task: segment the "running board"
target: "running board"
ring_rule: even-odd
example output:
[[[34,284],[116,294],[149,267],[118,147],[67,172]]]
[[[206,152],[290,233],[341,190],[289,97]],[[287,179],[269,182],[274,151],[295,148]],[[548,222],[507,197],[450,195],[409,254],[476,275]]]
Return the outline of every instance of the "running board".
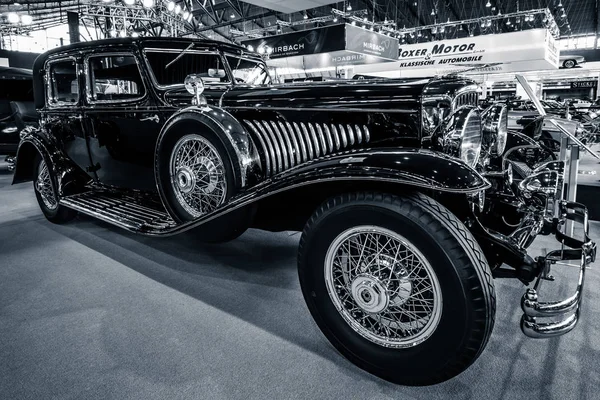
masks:
[[[92,190],[90,191],[65,197],[60,200],[61,205],[125,229],[140,233],[165,231],[178,225],[166,211],[160,200],[144,195],[138,196],[113,192]]]

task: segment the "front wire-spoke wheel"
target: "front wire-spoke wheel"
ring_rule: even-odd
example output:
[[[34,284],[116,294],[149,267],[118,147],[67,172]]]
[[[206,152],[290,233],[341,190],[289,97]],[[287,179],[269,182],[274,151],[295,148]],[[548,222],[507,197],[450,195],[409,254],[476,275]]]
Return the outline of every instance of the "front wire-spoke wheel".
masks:
[[[300,243],[298,265],[301,288],[309,309],[319,327],[331,343],[347,358],[361,368],[391,382],[410,385],[423,385],[441,382],[459,374],[471,365],[485,348],[494,324],[495,297],[491,271],[479,246],[465,226],[448,210],[436,201],[422,194],[414,194],[403,197],[383,193],[359,192],[335,196],[323,203],[306,224]]]
[[[196,218],[211,212],[224,202],[227,195],[227,183],[225,167],[218,151],[208,139],[198,134],[190,134],[179,139],[173,149],[170,161],[170,174],[173,191],[179,204],[191,218]]]
[[[440,284],[432,267],[424,255],[404,237],[391,230],[376,226],[367,225],[350,228],[341,233],[330,245],[325,258],[325,276],[328,294],[345,321],[361,336],[384,347],[399,348],[415,346],[427,339],[436,329],[440,321],[442,306],[442,296]]]

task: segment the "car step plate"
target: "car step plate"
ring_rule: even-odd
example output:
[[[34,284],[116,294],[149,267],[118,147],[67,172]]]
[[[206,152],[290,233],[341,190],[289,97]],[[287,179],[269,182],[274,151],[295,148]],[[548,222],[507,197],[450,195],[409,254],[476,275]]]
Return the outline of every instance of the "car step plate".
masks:
[[[142,196],[138,197],[127,194],[114,193],[105,191],[90,191],[84,193],[68,196],[60,200],[60,204],[67,207],[120,227],[137,232],[141,233],[150,231],[155,232],[168,229],[173,227],[177,224],[166,211],[160,201]]]

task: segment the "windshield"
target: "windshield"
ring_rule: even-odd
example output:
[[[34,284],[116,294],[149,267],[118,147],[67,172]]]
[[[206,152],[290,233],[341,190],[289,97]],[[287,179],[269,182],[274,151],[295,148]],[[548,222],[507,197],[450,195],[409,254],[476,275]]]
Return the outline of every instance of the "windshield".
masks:
[[[271,82],[266,66],[263,62],[242,57],[236,56],[227,56],[227,60],[232,70],[232,72],[236,82],[240,83],[244,83],[252,85],[263,85],[270,84]]]

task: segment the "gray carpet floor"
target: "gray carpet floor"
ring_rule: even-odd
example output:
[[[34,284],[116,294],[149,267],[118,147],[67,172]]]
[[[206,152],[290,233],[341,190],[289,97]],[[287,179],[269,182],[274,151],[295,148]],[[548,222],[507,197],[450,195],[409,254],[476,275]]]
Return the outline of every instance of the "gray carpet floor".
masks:
[[[487,349],[469,370],[444,384],[419,388],[396,386],[365,373],[339,355],[315,326],[302,298],[296,272],[296,253],[299,235],[250,231],[237,240],[223,245],[206,245],[196,241],[192,232],[165,239],[136,236],[85,217],[63,226],[49,224],[40,213],[30,183],[10,186],[12,175],[0,170],[0,399],[473,399],[600,399],[600,277],[598,263],[588,270],[582,320],[573,332],[560,338],[541,340],[526,339],[519,329],[520,310],[519,301],[525,287],[517,281],[496,280],[498,303],[495,329]],[[550,297],[569,294],[575,284],[575,268],[554,271],[560,280],[546,285]],[[535,242],[533,250],[554,246],[552,240],[544,238]],[[593,236],[600,239],[600,224],[592,223]]]

